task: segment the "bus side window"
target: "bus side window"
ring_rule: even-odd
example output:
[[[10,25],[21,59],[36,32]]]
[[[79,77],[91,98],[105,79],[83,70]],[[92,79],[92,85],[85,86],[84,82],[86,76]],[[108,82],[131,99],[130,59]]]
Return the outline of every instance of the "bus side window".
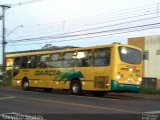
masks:
[[[99,49],[95,49],[94,52],[93,65],[94,66],[108,66],[110,63],[110,50],[111,52],[110,48],[103,48]]]
[[[20,68],[21,58],[15,58],[14,60],[14,64],[13,64],[15,69],[19,69]]]
[[[39,62],[38,67],[41,68],[48,68],[49,64],[49,61],[48,63],[47,58],[50,56],[48,55],[41,55],[39,59]]]
[[[12,67],[13,65],[13,58],[7,58],[6,61],[6,66],[8,67]]]
[[[55,68],[61,67],[61,56],[62,58],[61,53],[56,53],[51,55],[51,59],[50,66],[53,67],[57,67]]]
[[[26,57],[22,57],[21,60],[21,68],[27,68],[28,61],[28,57],[24,56]]]
[[[75,65],[75,61],[73,52],[66,52],[68,53],[64,53],[63,59],[62,63],[63,67],[74,67]]]
[[[13,76],[17,75],[19,71],[20,68],[21,58],[16,58],[14,59],[13,68]]]
[[[30,58],[29,56],[28,64],[28,68],[36,68],[37,66],[37,56],[31,56]]]
[[[87,67],[91,65],[91,61],[92,57],[91,55],[91,51],[87,50],[85,51],[81,51],[77,52],[76,59],[76,66],[79,67]]]

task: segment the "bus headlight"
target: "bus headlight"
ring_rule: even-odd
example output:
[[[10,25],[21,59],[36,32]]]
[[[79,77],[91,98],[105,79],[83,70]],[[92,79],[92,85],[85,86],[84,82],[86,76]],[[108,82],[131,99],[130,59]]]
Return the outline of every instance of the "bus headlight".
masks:
[[[129,71],[132,72],[133,72],[133,68],[129,68]]]
[[[18,80],[17,83],[18,85],[20,82],[20,80]]]
[[[119,79],[123,78],[123,74],[119,74],[115,77],[118,79]]]
[[[121,79],[119,78],[122,76],[118,75],[116,77],[117,79]]]
[[[142,78],[138,78],[138,81],[141,82],[142,82]]]
[[[140,81],[136,82],[137,84],[138,85],[142,83],[138,82]]]

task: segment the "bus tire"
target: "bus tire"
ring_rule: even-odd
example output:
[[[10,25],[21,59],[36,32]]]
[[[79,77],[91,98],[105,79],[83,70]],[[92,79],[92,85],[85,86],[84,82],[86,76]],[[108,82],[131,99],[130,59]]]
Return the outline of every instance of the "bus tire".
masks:
[[[70,88],[72,94],[77,95],[81,95],[82,93],[82,88],[81,81],[77,79],[75,79],[71,81]]]
[[[107,92],[105,91],[93,91],[91,92],[93,96],[98,97],[104,97],[105,96]]]
[[[29,91],[29,81],[26,79],[24,79],[22,83],[22,87],[24,91]]]

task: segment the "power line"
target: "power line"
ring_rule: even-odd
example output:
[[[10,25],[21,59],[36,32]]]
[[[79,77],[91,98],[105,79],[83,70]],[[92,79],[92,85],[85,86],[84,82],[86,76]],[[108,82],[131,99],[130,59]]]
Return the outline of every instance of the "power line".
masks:
[[[157,11],[152,11],[154,12],[149,11],[151,12],[147,13],[146,12],[142,14],[137,15],[128,17],[125,16],[124,18],[120,18],[112,20],[104,21],[100,23],[99,24],[104,24],[110,22],[118,21],[122,20],[131,19],[139,17],[146,17],[154,14],[156,16]],[[50,30],[50,32],[46,32],[48,30],[44,29],[40,29],[38,26],[37,28],[39,31],[42,30],[40,31],[45,30],[45,32],[44,34],[48,34],[56,31],[54,30],[53,32],[53,29],[55,29],[55,25],[54,27],[50,27],[50,26],[46,28],[49,30]],[[44,33],[39,33],[41,34],[34,34],[34,36],[37,35],[41,35]],[[24,32],[24,28],[23,30],[20,31],[23,32]],[[77,28],[82,28],[80,26]],[[89,27],[88,24],[87,27]],[[31,29],[32,30],[32,28],[28,28]],[[67,21],[66,24],[67,26]],[[31,31],[32,32],[33,34],[33,31]],[[98,25],[98,21],[97,24]],[[91,27],[90,29],[92,29]],[[66,28],[65,30],[67,30]],[[78,24],[77,25],[78,27]],[[26,33],[25,34],[26,36]]]
[[[129,23],[134,22],[138,22],[139,21],[151,19],[151,18],[149,18],[145,19],[137,20],[126,22],[116,24],[110,25],[99,27],[92,28],[88,29],[81,30],[70,32],[59,34],[52,36],[47,36],[32,38],[24,39],[16,40],[12,40],[14,42],[19,42],[31,40],[33,41],[34,40],[38,40],[36,39],[42,40],[48,38],[46,39],[50,38],[53,39],[51,38],[58,37],[63,37],[64,35],[76,33],[79,32],[83,32],[91,30],[95,30],[94,29],[96,30],[102,28],[112,27],[115,26]],[[154,17],[155,18],[160,18],[158,17]],[[8,42],[11,41],[11,40],[8,40]],[[71,36],[73,35],[69,35]],[[153,19],[153,16],[152,18]]]
[[[91,22],[87,20],[92,20],[93,22],[94,18],[93,20],[91,17],[87,19],[86,18],[78,19],[76,21],[76,19],[72,21],[72,20],[69,21],[65,21],[67,25],[67,22],[70,23],[71,21],[71,24],[75,23],[76,25],[78,20],[79,21],[84,24],[85,22],[89,22],[87,23]],[[123,13],[123,10],[119,11],[122,13],[120,15],[125,15],[125,17],[128,16],[124,14],[128,14],[131,15],[131,11],[126,11],[128,12]],[[139,14],[141,11],[142,10],[136,9],[134,8],[132,12],[135,14],[137,14],[137,10]],[[95,15],[94,17],[97,21],[97,19],[100,20],[101,20],[101,19],[100,15]],[[36,28],[38,26],[38,30],[39,28],[39,26],[46,25],[47,24],[38,24],[38,25],[34,25]],[[145,15],[148,10],[148,7],[147,9],[145,8],[146,9],[142,8],[144,9],[140,8],[144,11],[142,12],[145,12]],[[151,9],[152,10],[153,8],[155,12],[156,11],[155,6],[156,8],[155,4],[154,6],[149,8],[150,9]],[[106,13],[105,16],[101,16],[104,17],[106,17],[106,14],[108,18],[109,14],[111,14],[113,18],[113,14],[109,13]],[[119,16],[119,14],[116,13],[115,16],[119,18],[118,14]],[[57,22],[54,21],[54,25],[56,25]],[[60,24],[59,20],[58,22],[58,26]],[[48,24],[49,26],[53,24]],[[150,13],[151,11],[149,9],[149,11]],[[99,17],[96,17],[97,16]],[[115,20],[115,17],[114,18]],[[30,27],[31,29],[31,26]]]
[[[98,20],[102,18],[102,17],[106,17],[107,15],[107,17],[111,15],[110,14],[113,16],[117,16],[120,17],[117,15],[123,15],[127,16],[124,14],[138,13],[136,12],[140,13],[143,9],[143,12],[148,12],[146,11],[150,12],[148,10],[152,9],[156,9],[154,11],[157,9],[154,8],[158,7],[156,5],[158,4],[150,4],[150,5],[138,7],[128,9],[117,11],[112,12],[108,13],[100,14],[102,15],[97,15],[86,17],[81,18],[77,19],[72,19],[68,21],[72,23],[76,22],[77,24],[78,20],[80,22],[84,21],[91,22],[87,20],[91,20],[89,19],[93,20],[94,17],[97,21],[98,18]],[[41,25],[47,25],[45,24],[38,24],[36,25],[32,25],[29,27],[34,26],[36,26],[34,27]],[[54,25],[56,23],[59,23],[59,19],[58,21],[54,21]],[[53,23],[46,23],[50,25]],[[147,8],[144,8],[145,7]]]
[[[37,2],[42,1],[44,0],[28,0],[30,1],[23,2],[12,4],[9,6],[16,7],[24,5],[31,4]]]
[[[142,14],[129,17],[124,16],[126,17],[122,18],[115,19],[115,17],[113,21],[112,19],[110,20],[104,21],[98,24],[101,24],[111,22],[123,20],[126,19],[124,20],[134,18],[147,16],[152,15],[158,12],[152,12],[151,14],[151,12],[148,14],[143,14],[145,13]],[[51,30],[54,30],[52,29],[56,27],[54,26],[55,27],[47,26],[47,27],[47,28],[51,28]],[[36,29],[41,29],[39,27]],[[32,29],[34,28],[30,28],[28,29]],[[22,33],[24,31],[23,29]],[[46,31],[45,28],[44,30]],[[83,23],[83,22],[82,21],[82,23]],[[60,25],[61,25],[61,24],[60,23]],[[94,23],[94,25],[95,25],[95,24]],[[58,25],[57,24],[57,26],[58,26]]]
[[[78,38],[66,40],[52,41],[53,42],[59,42],[70,41],[82,39],[86,39],[96,37],[108,36],[113,35],[125,33],[140,31],[148,29],[151,29],[160,28],[160,23],[154,23],[156,24],[143,25],[139,26],[129,27],[124,28],[116,29],[105,31],[98,32],[94,33],[90,33],[86,34],[85,35],[93,35],[94,36],[88,36],[90,37],[80,37],[84,36],[84,35],[85,34],[81,35],[73,36],[65,36],[61,37],[57,38],[59,37],[55,38],[51,38],[54,39],[58,39],[62,38],[60,39],[64,38],[75,37],[79,37],[82,38]],[[106,35],[95,35],[96,34],[100,34],[105,33],[108,32],[117,32],[115,33],[109,33]],[[30,43],[33,44],[43,44],[41,43]],[[17,44],[20,45],[30,45],[28,44]],[[139,28],[141,29],[132,30],[135,28]],[[124,30],[129,30],[127,31],[122,31]],[[51,42],[50,40],[49,44]],[[49,42],[44,42],[47,43]],[[121,32],[118,32],[119,31]]]
[[[20,45],[27,45],[40,44],[44,44],[45,43],[45,44],[53,42],[66,42],[78,40],[83,40],[93,38],[99,37],[110,36],[121,34],[132,32],[136,32],[134,31],[136,30],[133,31],[122,32],[110,34],[104,35],[97,35],[89,37],[84,37],[72,39],[66,40],[55,41],[47,42],[33,43],[29,44],[17,44]],[[148,30],[148,28],[145,28],[137,30],[135,31],[139,31]],[[149,29],[151,29],[160,28],[160,26],[155,26],[157,27],[150,28]],[[14,45],[10,45],[8,46],[12,46]]]
[[[107,30],[107,27],[113,27],[113,26],[125,24],[133,22],[148,20],[156,18],[160,18],[156,16],[157,17],[150,17],[149,15],[155,14],[157,12],[156,10],[152,10],[152,13],[151,10],[148,14],[146,11],[148,9],[143,9],[144,11],[143,15],[141,14],[140,14],[136,16],[132,16],[127,18],[127,17],[123,15],[129,14],[129,12],[126,12],[126,14],[119,14],[122,15],[126,18],[122,18],[120,19],[119,17],[119,20],[123,20],[130,19],[134,17],[134,18],[138,17],[142,17],[149,16],[149,18],[145,18],[137,20],[134,20],[126,22],[120,23],[109,25],[102,26],[89,28],[80,30],[73,31],[69,32],[65,32],[61,34],[57,34],[49,36],[45,36],[33,38],[24,39],[14,40],[10,40],[9,43],[10,41],[15,42],[21,42],[34,41],[38,39],[43,41],[44,40],[55,39],[59,39],[68,38],[82,36],[87,36],[88,34],[91,35],[95,34],[99,34],[101,33],[97,33],[102,31],[97,31],[99,29],[106,28]],[[67,34],[71,34],[79,32],[91,31],[92,30],[96,30],[97,32],[91,32],[80,34],[73,35],[69,35]],[[111,20],[108,22],[114,22],[114,20],[111,21]],[[138,10],[133,9],[136,11]],[[99,21],[94,21],[97,22]],[[87,22],[89,22],[88,20]]]

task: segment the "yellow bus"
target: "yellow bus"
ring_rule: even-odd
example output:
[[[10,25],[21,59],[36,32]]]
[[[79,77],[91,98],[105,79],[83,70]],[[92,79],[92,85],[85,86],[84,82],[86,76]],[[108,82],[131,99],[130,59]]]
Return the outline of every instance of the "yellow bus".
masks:
[[[139,48],[129,45],[122,44],[118,43],[112,43],[114,44],[89,47],[77,48],[72,48],[57,50],[49,50],[18,52],[10,53],[6,54],[7,69],[13,69],[13,75],[12,82],[13,86],[21,87],[25,90],[29,90],[31,88],[43,88],[47,91],[51,91],[53,89],[65,89],[69,90],[74,94],[80,94],[84,91],[90,91],[96,96],[101,96],[105,95],[109,91],[131,91],[135,92],[139,91],[140,86],[142,79],[142,52]]]

